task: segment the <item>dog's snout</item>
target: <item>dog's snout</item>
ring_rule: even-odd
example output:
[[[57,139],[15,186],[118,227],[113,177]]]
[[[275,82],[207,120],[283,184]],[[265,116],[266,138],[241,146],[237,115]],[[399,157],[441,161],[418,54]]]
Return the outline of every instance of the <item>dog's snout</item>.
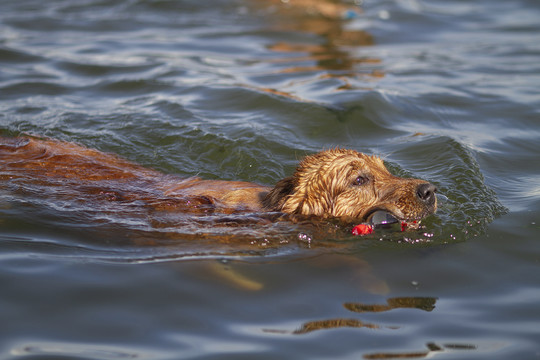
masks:
[[[417,196],[423,201],[427,203],[433,203],[435,200],[435,193],[437,190],[436,186],[433,185],[429,183],[422,183],[424,184],[420,184],[417,188]]]

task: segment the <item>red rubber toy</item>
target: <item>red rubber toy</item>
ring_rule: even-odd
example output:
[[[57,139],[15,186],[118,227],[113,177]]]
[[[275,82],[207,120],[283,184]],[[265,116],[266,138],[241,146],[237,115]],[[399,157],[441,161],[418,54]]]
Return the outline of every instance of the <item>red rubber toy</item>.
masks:
[[[366,224],[360,224],[353,227],[352,232],[353,235],[367,235],[373,233],[374,229],[373,230],[373,226]]]

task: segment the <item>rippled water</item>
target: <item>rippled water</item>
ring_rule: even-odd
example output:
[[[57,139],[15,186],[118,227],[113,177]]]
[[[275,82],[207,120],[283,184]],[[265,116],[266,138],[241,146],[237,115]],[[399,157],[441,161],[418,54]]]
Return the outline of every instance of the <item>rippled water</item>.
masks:
[[[537,2],[447,1],[209,1],[121,0],[115,1],[21,0],[0,2],[0,133],[5,136],[32,134],[75,142],[123,157],[167,174],[255,182],[270,185],[291,173],[301,156],[336,145],[382,156],[394,174],[428,179],[439,187],[439,210],[417,231],[384,230],[363,238],[350,235],[350,226],[334,222],[276,223],[259,227],[239,217],[209,232],[202,219],[193,227],[175,226],[183,220],[171,214],[150,220],[119,206],[105,209],[84,201],[63,201],[46,191],[3,179],[0,186],[0,355],[7,359],[217,358],[361,358],[540,359],[539,258],[540,167],[539,162],[540,6]]]

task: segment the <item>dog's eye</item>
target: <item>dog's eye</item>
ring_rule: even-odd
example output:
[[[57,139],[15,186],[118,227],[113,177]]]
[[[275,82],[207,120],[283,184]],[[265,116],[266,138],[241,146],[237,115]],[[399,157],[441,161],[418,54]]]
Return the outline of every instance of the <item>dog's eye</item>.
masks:
[[[367,176],[364,176],[360,175],[354,180],[353,185],[357,186],[366,185],[364,184],[368,183],[369,179]]]

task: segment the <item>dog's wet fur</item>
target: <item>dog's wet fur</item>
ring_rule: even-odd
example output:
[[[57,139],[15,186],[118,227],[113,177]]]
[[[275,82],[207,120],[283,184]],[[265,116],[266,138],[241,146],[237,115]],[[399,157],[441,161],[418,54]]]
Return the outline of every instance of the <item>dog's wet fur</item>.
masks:
[[[437,205],[435,186],[423,180],[397,177],[391,174],[379,157],[367,155],[353,150],[331,149],[304,158],[291,176],[278,181],[274,188],[249,182],[237,181],[205,180],[197,177],[182,179],[140,166],[116,156],[68,142],[30,137],[0,138],[0,178],[4,181],[17,181],[55,188],[67,198],[83,196],[86,201],[111,201],[138,204],[165,211],[232,214],[244,212],[277,212],[287,214],[346,219],[355,222],[365,221],[376,211],[385,211],[401,221],[418,220],[435,212]]]

